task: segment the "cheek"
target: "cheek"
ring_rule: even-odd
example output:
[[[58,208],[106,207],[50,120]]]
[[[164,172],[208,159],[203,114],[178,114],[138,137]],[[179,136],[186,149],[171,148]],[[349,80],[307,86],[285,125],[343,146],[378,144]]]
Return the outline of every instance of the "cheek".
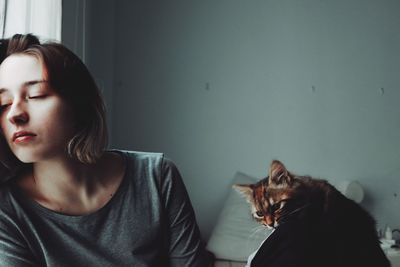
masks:
[[[72,109],[65,105],[59,112],[59,118],[63,123],[63,128],[67,130],[68,130],[68,132],[74,131],[72,130],[75,129],[76,121],[74,113],[72,110]]]
[[[6,121],[2,116],[0,119],[0,138],[2,138],[9,139],[10,135],[7,125]]]
[[[45,126],[46,127],[48,131],[52,132],[56,131],[63,135],[70,135],[72,131],[74,123],[72,113],[66,104],[65,104],[60,101],[57,106],[56,104],[48,110],[47,115]]]
[[[74,133],[73,123],[72,118],[64,114],[55,114],[57,115],[51,117],[49,119],[44,127],[46,128],[46,132],[51,135],[55,135],[53,137],[57,139],[61,138],[62,139],[67,138],[65,139],[69,139]]]

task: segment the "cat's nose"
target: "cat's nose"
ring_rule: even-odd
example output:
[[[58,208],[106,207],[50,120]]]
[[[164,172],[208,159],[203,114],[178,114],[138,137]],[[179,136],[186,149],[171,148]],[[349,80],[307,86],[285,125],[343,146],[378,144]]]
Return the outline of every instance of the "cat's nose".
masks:
[[[271,217],[267,216],[265,216],[264,221],[267,226],[272,227],[274,226],[274,221]]]

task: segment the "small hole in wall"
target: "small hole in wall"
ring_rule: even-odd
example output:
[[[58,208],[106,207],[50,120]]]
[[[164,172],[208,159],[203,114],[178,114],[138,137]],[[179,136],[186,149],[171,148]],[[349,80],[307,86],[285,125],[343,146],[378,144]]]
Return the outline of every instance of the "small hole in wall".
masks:
[[[311,85],[311,89],[312,93],[315,93],[316,91],[316,87],[313,85],[312,87]]]

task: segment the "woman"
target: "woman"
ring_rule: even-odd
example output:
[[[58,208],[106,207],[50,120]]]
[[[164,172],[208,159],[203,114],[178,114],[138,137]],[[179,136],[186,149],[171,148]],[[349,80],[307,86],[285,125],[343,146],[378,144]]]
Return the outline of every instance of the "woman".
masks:
[[[1,43],[2,62],[0,66],[0,122],[2,143],[7,145],[0,151],[3,169],[0,173],[6,181],[0,186],[0,266],[207,266],[206,259],[192,207],[178,171],[174,165],[161,154],[120,151],[105,151],[107,136],[103,101],[93,79],[87,69],[77,56],[60,44],[52,43],[40,44],[34,35],[17,35]]]

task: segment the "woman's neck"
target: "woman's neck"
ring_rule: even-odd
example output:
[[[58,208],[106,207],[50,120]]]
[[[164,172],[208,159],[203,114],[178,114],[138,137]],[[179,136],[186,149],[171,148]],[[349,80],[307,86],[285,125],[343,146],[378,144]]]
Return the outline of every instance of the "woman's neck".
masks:
[[[34,163],[32,170],[32,177],[36,187],[42,191],[47,192],[53,192],[53,194],[58,193],[62,195],[67,194],[70,192],[79,192],[82,190],[90,191],[91,184],[95,179],[88,179],[94,175],[95,175],[95,165],[84,165],[72,159],[67,158],[63,159]]]
[[[24,175],[20,179],[18,184],[28,196],[43,206],[52,210],[71,215],[79,215],[91,212],[99,208],[105,204],[115,192],[119,185],[123,175],[124,169],[120,159],[114,155],[104,155],[97,164],[90,165],[86,165],[68,158],[34,163],[31,172]],[[118,166],[118,169],[110,168],[110,166]],[[112,170],[116,173],[111,172],[105,170]]]

